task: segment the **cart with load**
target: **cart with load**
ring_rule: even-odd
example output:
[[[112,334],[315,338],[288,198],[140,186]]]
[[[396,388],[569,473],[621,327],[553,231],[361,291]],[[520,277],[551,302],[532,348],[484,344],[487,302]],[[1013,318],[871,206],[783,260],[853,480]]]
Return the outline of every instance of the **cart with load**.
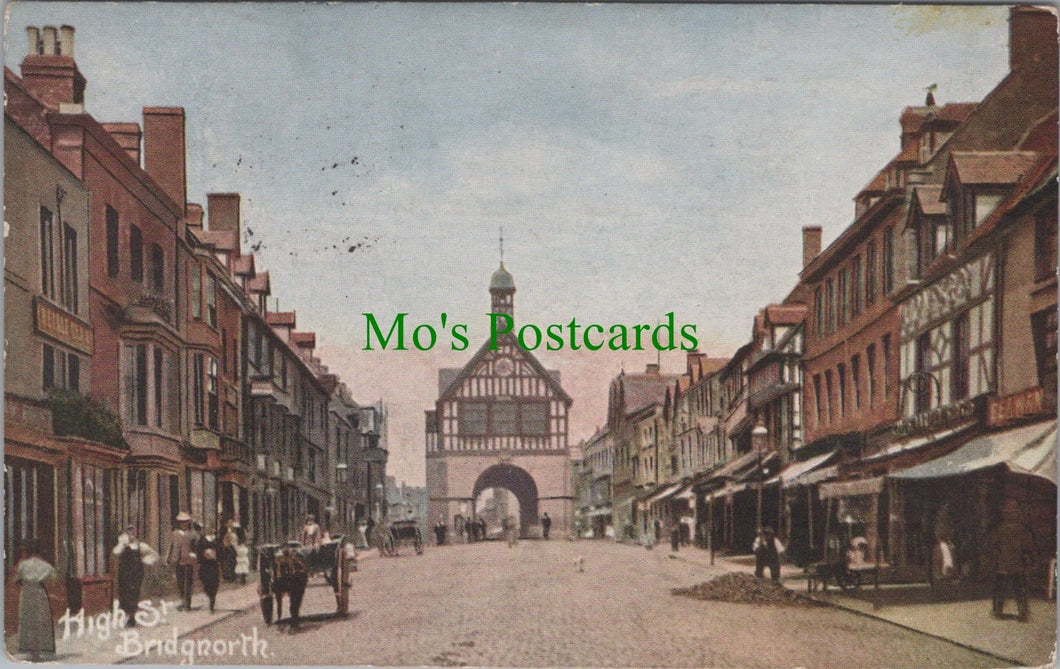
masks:
[[[301,604],[311,573],[323,573],[327,582],[333,589],[336,600],[336,611],[338,615],[346,615],[349,610],[349,589],[352,584],[351,574],[357,569],[356,550],[351,540],[338,535],[317,548],[312,549],[293,541],[285,544],[265,544],[258,547],[259,597],[265,624],[272,624],[274,614],[278,622],[282,616],[282,604],[284,595],[289,596],[290,616],[293,623],[298,624]]]

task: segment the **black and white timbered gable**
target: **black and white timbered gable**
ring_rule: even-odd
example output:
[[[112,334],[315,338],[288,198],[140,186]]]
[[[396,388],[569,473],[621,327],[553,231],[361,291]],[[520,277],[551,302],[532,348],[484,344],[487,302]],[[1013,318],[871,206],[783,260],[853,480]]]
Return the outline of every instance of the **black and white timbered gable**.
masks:
[[[436,438],[427,448],[445,452],[503,452],[512,454],[522,452],[567,451],[568,413],[572,400],[560,385],[559,372],[546,370],[533,354],[519,347],[515,336],[509,334],[498,336],[496,348],[491,348],[488,339],[464,368],[439,370],[439,394],[434,415]],[[511,315],[513,311],[514,282],[503,266],[492,277],[490,289],[493,307]]]

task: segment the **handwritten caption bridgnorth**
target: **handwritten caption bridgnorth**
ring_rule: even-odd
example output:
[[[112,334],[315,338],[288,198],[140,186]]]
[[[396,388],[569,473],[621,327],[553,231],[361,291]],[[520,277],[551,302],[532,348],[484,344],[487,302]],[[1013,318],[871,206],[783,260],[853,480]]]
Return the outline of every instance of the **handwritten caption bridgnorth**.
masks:
[[[566,323],[554,323],[545,325],[525,324],[517,327],[511,315],[500,313],[488,313],[490,350],[499,350],[502,337],[514,336],[520,348],[529,351],[542,349],[550,351],[573,350],[628,350],[691,351],[697,349],[696,324],[676,324],[674,312],[667,312],[665,321],[655,324],[614,324],[607,326],[595,323],[582,324],[575,317]],[[366,342],[363,350],[429,350],[448,340],[450,350],[463,351],[469,347],[468,325],[464,323],[450,323],[447,313],[441,313],[437,322],[411,323],[407,312],[401,312],[388,321],[384,318],[382,324],[373,313],[363,313],[366,327]]]
[[[162,662],[178,660],[180,664],[197,664],[204,658],[236,658],[237,662],[245,663],[258,658],[266,660],[272,657],[267,640],[260,637],[257,626],[252,627],[249,634],[240,633],[237,637],[226,638],[180,639],[180,629],[173,625],[164,635],[150,634],[153,629],[163,629],[167,626],[169,612],[177,607],[175,602],[143,600],[139,602],[133,617],[137,627],[127,630],[128,614],[120,608],[118,600],[113,600],[112,609],[95,615],[86,615],[83,607],[75,614],[68,609],[59,620],[63,640],[97,637],[101,642],[115,637],[118,643],[113,650],[122,659],[144,657]],[[149,635],[141,637],[141,629]]]

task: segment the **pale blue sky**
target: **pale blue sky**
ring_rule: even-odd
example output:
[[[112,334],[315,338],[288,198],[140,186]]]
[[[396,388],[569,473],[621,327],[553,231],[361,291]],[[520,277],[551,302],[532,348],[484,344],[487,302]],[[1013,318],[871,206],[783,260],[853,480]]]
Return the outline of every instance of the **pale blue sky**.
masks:
[[[87,79],[86,106],[101,121],[139,121],[143,105],[177,105],[187,109],[188,200],[204,203],[207,191],[242,192],[248,244],[259,243],[259,268],[268,268],[280,309],[298,309],[298,329],[317,331],[321,354],[362,400],[386,399],[391,407],[391,472],[413,484],[423,482],[423,409],[433,406],[437,366],[460,366],[472,353],[363,353],[364,310],[386,319],[403,310],[416,322],[437,321],[440,311],[469,325],[474,349],[486,335],[489,275],[497,266],[497,228],[505,227],[506,263],[517,283],[516,314],[523,322],[653,323],[669,310],[697,327],[702,350],[726,356],[749,338],[752,317],[764,304],[782,299],[795,283],[801,257],[801,226],[823,225],[827,244],[853,219],[852,197],[897,151],[901,108],[923,102],[925,86],[937,82],[939,102],[980,100],[1007,71],[1007,9],[974,7],[449,4],[241,5],[18,3],[7,6],[5,61],[14,71],[26,52],[25,26],[71,24],[77,28],[75,57]],[[604,418],[607,382],[621,367],[640,369],[655,353],[540,355],[547,366],[560,368],[573,399],[572,438],[587,437]],[[663,367],[684,368],[680,356],[668,355]]]

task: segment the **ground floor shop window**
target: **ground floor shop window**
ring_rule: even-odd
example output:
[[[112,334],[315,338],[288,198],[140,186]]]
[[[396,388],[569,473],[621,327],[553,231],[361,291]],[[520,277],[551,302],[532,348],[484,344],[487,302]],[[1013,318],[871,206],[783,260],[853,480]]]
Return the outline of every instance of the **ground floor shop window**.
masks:
[[[54,470],[50,465],[20,458],[6,457],[4,491],[5,495],[4,518],[4,533],[5,567],[14,567],[19,558],[19,543],[24,540],[33,539],[39,541],[42,554],[46,559],[55,563],[54,518],[51,512],[54,506]]]
[[[75,462],[72,467],[72,497],[74,537],[74,557],[75,571],[78,576],[97,576],[106,573],[108,568],[108,547],[118,538],[113,523],[111,492],[114,488],[116,470]]]
[[[217,505],[217,485],[216,476],[211,472],[196,470],[188,470],[187,478],[190,498],[189,507],[192,518],[203,526],[206,531],[217,531],[218,526]]]

